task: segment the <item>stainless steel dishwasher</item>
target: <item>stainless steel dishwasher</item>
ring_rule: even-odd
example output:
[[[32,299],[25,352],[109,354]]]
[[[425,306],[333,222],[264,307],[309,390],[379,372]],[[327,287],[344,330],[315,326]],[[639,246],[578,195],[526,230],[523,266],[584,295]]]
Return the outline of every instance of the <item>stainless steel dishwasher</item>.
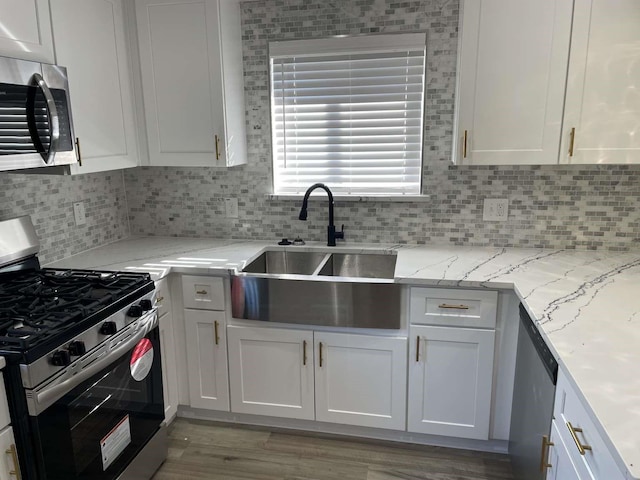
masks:
[[[520,324],[518,340],[509,448],[515,480],[542,480],[546,479],[549,441],[558,368],[557,363],[535,325],[521,303],[520,308]]]

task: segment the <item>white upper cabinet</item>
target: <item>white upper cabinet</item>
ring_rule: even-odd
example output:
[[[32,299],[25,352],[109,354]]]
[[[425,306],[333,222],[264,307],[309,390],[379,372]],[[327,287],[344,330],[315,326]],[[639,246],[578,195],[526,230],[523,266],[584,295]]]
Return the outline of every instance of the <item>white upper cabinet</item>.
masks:
[[[67,67],[75,132],[79,145],[81,164],[73,167],[72,171],[77,174],[133,167],[138,166],[138,153],[129,58],[127,50],[122,0],[51,0],[51,12],[57,63]]]
[[[457,163],[478,165],[491,164],[553,164],[558,162],[571,27],[572,1],[558,0],[515,1],[511,0],[468,0],[463,2],[459,68],[457,135],[454,144],[454,158]]]
[[[137,20],[150,161],[151,165],[176,166],[234,166],[247,162],[241,35],[240,30],[240,8],[238,0],[136,0]]]
[[[575,0],[575,4],[564,127],[560,159],[561,163],[640,163],[640,1],[634,0]]]
[[[49,4],[48,0],[0,0],[0,55],[10,57],[47,63],[54,63],[54,54],[50,19]]]

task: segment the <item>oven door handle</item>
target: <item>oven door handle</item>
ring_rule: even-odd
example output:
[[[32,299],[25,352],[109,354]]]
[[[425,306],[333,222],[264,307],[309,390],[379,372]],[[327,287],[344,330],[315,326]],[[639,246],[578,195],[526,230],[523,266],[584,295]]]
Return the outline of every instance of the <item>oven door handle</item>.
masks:
[[[35,416],[39,414],[76,387],[96,374],[135,347],[139,341],[143,339],[151,330],[157,326],[157,316],[154,310],[153,316],[148,317],[146,321],[142,320],[138,329],[133,335],[124,340],[113,349],[103,355],[73,376],[58,383],[53,382],[32,393],[27,393],[27,399],[29,414]]]

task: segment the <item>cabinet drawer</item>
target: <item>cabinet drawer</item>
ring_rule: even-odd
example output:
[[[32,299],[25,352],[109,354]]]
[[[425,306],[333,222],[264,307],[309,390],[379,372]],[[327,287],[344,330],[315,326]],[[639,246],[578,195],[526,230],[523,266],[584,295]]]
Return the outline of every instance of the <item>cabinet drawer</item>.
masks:
[[[483,328],[495,328],[496,324],[497,304],[497,292],[452,289],[420,288],[415,287],[411,289],[410,312],[410,323],[415,324],[420,324],[442,326],[472,327]]]
[[[625,477],[614,460],[613,455],[598,431],[594,420],[569,382],[564,373],[559,371],[554,412],[554,416],[562,438],[568,449],[572,460],[578,471],[585,472],[582,477],[586,479],[599,480],[603,479],[612,480],[623,480]],[[584,448],[582,455],[579,445]],[[571,427],[576,437],[572,434]]]
[[[0,375],[0,430],[10,424],[10,417],[7,400],[4,380],[2,372]]]
[[[171,303],[169,286],[167,277],[160,280],[155,283],[156,291],[156,304],[158,308],[158,316],[161,317],[167,313],[171,311]]]
[[[191,309],[216,310],[221,311],[225,309],[224,292],[224,286],[223,279],[218,277],[188,276],[186,275],[182,277],[182,284],[184,307]]]

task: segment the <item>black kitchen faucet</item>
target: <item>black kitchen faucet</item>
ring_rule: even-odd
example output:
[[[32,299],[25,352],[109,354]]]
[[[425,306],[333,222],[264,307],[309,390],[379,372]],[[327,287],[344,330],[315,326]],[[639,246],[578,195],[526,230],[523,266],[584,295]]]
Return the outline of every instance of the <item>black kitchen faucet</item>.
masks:
[[[334,223],[334,199],[331,190],[325,185],[321,183],[316,183],[307,189],[304,197],[303,202],[299,216],[299,220],[307,221],[307,214],[308,200],[311,193],[318,188],[325,190],[328,196],[329,204],[329,224],[327,230],[327,246],[336,246],[336,239],[344,239],[344,225],[342,225],[341,231],[337,232]]]

